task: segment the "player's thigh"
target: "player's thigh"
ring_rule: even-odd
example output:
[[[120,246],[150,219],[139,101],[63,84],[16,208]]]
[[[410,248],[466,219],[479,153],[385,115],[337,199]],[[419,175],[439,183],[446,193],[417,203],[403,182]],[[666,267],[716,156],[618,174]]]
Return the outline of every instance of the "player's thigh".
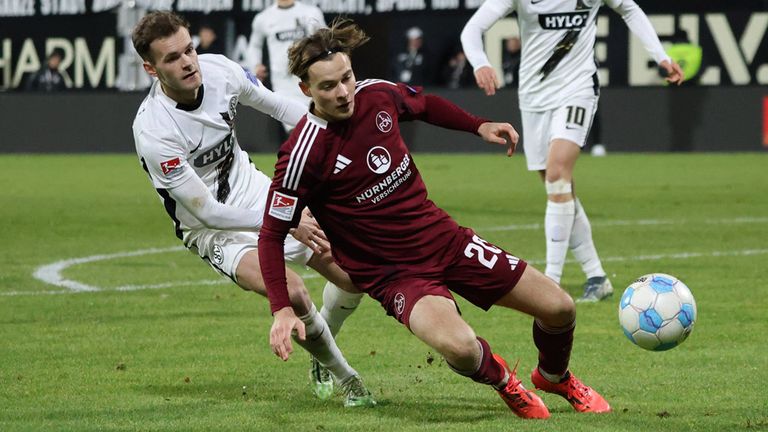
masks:
[[[443,297],[453,304],[454,309],[458,310],[452,295],[443,282],[439,280],[439,275],[428,275],[424,276],[410,276],[373,285],[366,292],[374,299],[378,301],[388,314],[409,328],[412,310],[422,297],[433,296]]]
[[[544,170],[546,166],[549,149],[549,144],[551,140],[550,123],[551,123],[552,111],[533,112],[531,111],[521,111],[522,125],[522,143],[527,165],[528,171],[535,171]]]
[[[477,349],[476,335],[473,330],[460,315],[454,301],[444,296],[429,295],[419,298],[411,311],[409,320],[410,328],[414,335],[431,347],[437,350],[450,361],[470,357]]]
[[[348,274],[335,263],[329,253],[321,255],[315,254],[314,253],[307,263],[307,265],[319,273],[326,279],[341,289],[351,293],[360,293],[360,291],[354,284]]]
[[[547,160],[547,168],[548,174],[552,171],[556,178],[566,177],[570,178],[575,161],[585,144],[595,116],[598,102],[598,96],[591,94],[585,94],[572,97],[561,106],[551,112],[550,131],[550,145]],[[553,171],[563,171],[557,173]]]
[[[241,232],[203,229],[196,231],[190,236],[191,249],[195,251],[219,273],[228,277],[244,289],[266,295],[266,290],[260,268],[257,250],[258,240],[258,234],[251,232]],[[288,235],[285,242],[284,255],[287,262],[305,265],[313,253],[310,249]],[[287,278],[290,296],[302,301],[304,288],[301,278],[294,272],[287,268]]]
[[[558,327],[566,325],[575,320],[575,305],[571,297],[555,282],[529,264],[524,270],[522,276],[517,283],[514,289],[498,300],[496,304],[523,312],[540,320],[549,326]]]
[[[257,233],[203,229],[194,231],[186,241],[191,250],[195,252],[215,270],[219,273],[238,283],[237,269],[244,255],[248,252],[256,249],[258,238]]]

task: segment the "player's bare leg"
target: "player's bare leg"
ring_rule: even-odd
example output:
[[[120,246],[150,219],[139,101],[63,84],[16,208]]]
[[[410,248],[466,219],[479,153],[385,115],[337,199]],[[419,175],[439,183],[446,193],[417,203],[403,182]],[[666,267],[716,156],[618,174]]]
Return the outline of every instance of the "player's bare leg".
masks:
[[[296,342],[306,350],[334,375],[340,384],[361,382],[358,374],[348,363],[337,346],[325,321],[317,311],[309,296],[301,278],[290,269],[286,269],[286,276],[289,295],[295,312],[304,324],[306,329],[306,338],[302,340],[294,338]],[[266,297],[266,290],[260,269],[257,250],[252,250],[245,253],[237,267],[237,282],[244,289],[256,292]],[[322,399],[332,396],[333,389],[332,384],[330,388],[326,386],[317,387],[313,386],[313,392]],[[344,404],[351,407],[360,405],[350,405],[346,399]]]
[[[610,406],[600,394],[584,384],[570,372],[568,367],[573,341],[573,336],[575,327],[576,309],[572,298],[553,281],[529,264],[513,290],[500,299],[496,304],[518,310],[534,317],[533,330],[533,340],[539,351],[538,367],[533,370],[531,378],[536,387],[545,391],[557,394],[567,399],[575,409],[581,412],[610,412]]]
[[[597,301],[612,295],[612,287],[603,269],[595,248],[588,218],[580,202],[575,196],[573,185],[573,170],[580,151],[579,145],[571,141],[562,139],[554,139],[550,144],[546,170],[540,173],[545,183],[548,199],[545,220],[545,231],[547,246],[547,262],[545,274],[558,283],[562,275],[565,259],[568,249],[572,250],[587,276],[587,281],[584,286],[585,292],[579,301]]]
[[[503,359],[492,351],[487,341],[475,335],[474,331],[460,316],[453,301],[443,296],[426,296],[419,299],[412,309],[409,322],[411,331],[419,338],[442,355],[452,370],[477,382],[492,385],[515,414],[523,418],[549,418],[549,412],[539,397],[533,392],[525,389],[515,374],[516,370],[509,370]]]

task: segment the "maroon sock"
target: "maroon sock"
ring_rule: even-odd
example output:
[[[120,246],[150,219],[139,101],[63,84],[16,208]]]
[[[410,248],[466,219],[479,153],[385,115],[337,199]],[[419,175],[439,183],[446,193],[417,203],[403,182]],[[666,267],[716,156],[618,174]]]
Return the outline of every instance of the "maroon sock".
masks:
[[[480,366],[475,373],[469,376],[473,380],[482,384],[497,385],[501,383],[504,380],[506,372],[504,368],[492,355],[492,351],[487,341],[480,337],[476,337],[482,349]]]
[[[539,361],[538,366],[545,372],[555,375],[564,375],[568,369],[569,360],[573,342],[573,337],[575,326],[575,322],[568,326],[563,328],[544,328],[534,319],[533,330],[533,336],[534,342],[539,351]]]

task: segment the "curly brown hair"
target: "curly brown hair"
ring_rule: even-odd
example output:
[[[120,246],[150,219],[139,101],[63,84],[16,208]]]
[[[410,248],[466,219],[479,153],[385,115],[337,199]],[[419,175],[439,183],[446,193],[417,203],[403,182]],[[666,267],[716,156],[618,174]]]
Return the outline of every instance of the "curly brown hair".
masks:
[[[154,64],[150,49],[150,44],[155,40],[168,37],[176,33],[182,27],[189,29],[189,24],[186,19],[170,11],[153,11],[143,17],[134,28],[132,34],[132,41],[135,49],[142,59]]]
[[[367,42],[370,38],[352,19],[336,17],[329,28],[322,28],[317,30],[313,34],[295,42],[288,50],[289,66],[289,71],[304,82],[308,82],[308,70],[315,62],[328,59],[334,53],[341,52],[350,56],[353,50]]]

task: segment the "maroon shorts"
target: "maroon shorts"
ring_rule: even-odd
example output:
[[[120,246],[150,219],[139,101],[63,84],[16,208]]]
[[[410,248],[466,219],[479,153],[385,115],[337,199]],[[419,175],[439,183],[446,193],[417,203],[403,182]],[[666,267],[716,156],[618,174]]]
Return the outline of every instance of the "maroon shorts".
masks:
[[[477,236],[472,229],[460,228],[455,245],[455,250],[445,254],[445,259],[437,266],[421,269],[412,269],[401,276],[368,290],[368,294],[381,303],[387,313],[410,328],[409,323],[410,314],[415,303],[422,297],[429,295],[441,296],[454,300],[451,291],[463,297],[476,306],[486,310],[514,288],[523,273],[527,263]]]

